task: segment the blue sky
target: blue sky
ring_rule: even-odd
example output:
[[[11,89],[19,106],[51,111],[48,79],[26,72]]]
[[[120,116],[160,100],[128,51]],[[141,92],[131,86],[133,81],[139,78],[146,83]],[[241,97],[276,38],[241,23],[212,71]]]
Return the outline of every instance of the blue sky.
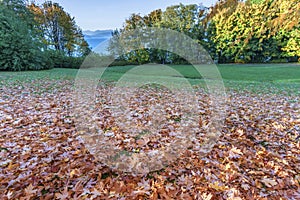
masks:
[[[53,2],[57,2],[69,13],[74,17],[78,25],[84,30],[100,30],[120,28],[125,20],[127,18],[133,13],[139,13],[142,15],[150,13],[153,10],[160,8],[164,10],[167,6],[174,5],[181,3],[186,4],[199,4],[202,2],[204,6],[209,6],[213,5],[216,0],[201,0],[203,1],[195,0],[110,0],[106,1],[98,0],[53,0]],[[44,0],[36,0],[37,3],[40,4],[44,2]]]

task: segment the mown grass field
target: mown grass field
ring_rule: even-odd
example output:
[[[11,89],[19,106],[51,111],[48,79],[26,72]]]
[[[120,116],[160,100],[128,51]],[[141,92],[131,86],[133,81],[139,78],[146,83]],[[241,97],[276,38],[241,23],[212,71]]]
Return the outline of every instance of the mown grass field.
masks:
[[[255,92],[272,93],[282,92],[291,93],[299,93],[300,83],[300,64],[225,64],[217,66],[222,77],[226,88],[232,90],[246,90]],[[51,70],[19,72],[0,72],[0,80],[2,80],[2,84],[5,82],[23,81],[27,82],[28,81],[40,79],[71,80],[75,80],[78,70],[76,69],[55,68]],[[194,68],[188,65],[171,65],[171,67],[175,69],[191,82],[192,86],[198,84],[203,85],[204,81],[198,78],[199,76]],[[117,66],[108,68],[101,78],[108,81],[117,81],[125,73],[129,70],[134,68],[134,66]]]

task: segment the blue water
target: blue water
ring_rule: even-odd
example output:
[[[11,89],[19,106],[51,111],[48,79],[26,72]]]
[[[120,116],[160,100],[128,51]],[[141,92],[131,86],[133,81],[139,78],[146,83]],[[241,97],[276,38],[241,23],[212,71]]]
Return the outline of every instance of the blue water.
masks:
[[[91,48],[93,49],[99,45],[99,44],[108,39],[109,38],[86,38],[86,40]]]

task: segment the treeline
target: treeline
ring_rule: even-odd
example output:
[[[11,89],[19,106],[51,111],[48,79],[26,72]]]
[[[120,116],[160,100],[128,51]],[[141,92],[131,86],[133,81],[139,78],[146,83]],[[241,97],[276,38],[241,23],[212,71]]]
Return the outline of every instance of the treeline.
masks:
[[[171,29],[183,33],[196,41],[206,49],[215,62],[221,63],[290,62],[300,61],[300,0],[248,0],[244,1],[234,0],[220,0],[212,8],[196,5],[177,5],[168,7],[165,11],[158,9],[144,16],[133,14],[126,20],[123,27],[113,32],[114,38],[119,38],[133,30],[147,27]],[[25,0],[0,0],[0,70],[30,70],[49,69],[55,67],[79,68],[85,57],[91,51],[83,35],[82,31],[76,24],[75,20],[59,4],[48,1],[39,6],[34,3],[27,4]],[[141,48],[130,52],[114,52],[114,46],[116,42],[112,40],[109,48],[114,57],[118,56],[113,65],[119,65],[151,63],[163,63],[182,64],[188,62],[181,57],[173,53],[158,49]],[[94,53],[96,57],[101,56]]]
[[[49,69],[55,67],[62,67],[79,68],[85,56],[91,51],[83,36],[81,29],[76,25],[75,21],[59,4],[48,1],[39,6],[33,3],[27,5],[25,0],[2,0],[0,3],[0,70],[10,70],[14,71],[25,70],[30,70]]]
[[[153,11],[149,14],[144,16],[137,14],[132,14],[125,22],[123,27],[119,30],[115,30],[113,34],[116,39],[135,29],[141,29],[147,27],[165,28],[182,32],[195,40],[207,50],[215,62],[222,63],[243,63],[286,62],[293,62],[300,61],[300,0],[250,0],[246,1],[232,0],[220,0],[213,7],[207,8],[197,5],[178,5],[169,7],[164,11],[159,9]],[[118,61],[115,63],[126,64],[141,64],[150,62],[179,64],[187,62],[184,59],[170,52],[154,49],[149,49],[145,48],[118,55]],[[114,41],[112,41],[109,49],[114,49]]]

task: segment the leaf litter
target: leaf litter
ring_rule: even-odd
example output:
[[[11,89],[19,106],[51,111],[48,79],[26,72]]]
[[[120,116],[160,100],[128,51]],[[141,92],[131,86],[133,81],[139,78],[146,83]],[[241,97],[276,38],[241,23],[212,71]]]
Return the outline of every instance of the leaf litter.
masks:
[[[176,161],[167,165],[162,169],[139,176],[135,176],[114,170],[94,157],[77,137],[79,133],[74,123],[76,119],[73,114],[74,102],[72,102],[73,82],[60,80],[37,80],[25,83],[2,84],[0,107],[0,199],[7,199],[280,199],[299,199],[300,193],[300,143],[299,139],[300,113],[299,96],[280,94],[256,94],[245,91],[228,91],[228,105],[225,122],[221,136],[211,151],[204,156],[200,156],[193,146],[183,151]],[[156,150],[171,142],[176,133],[176,124],[180,119],[180,110],[176,110],[176,104],[168,103],[169,107],[165,113],[165,127],[159,127],[163,130],[154,138],[144,134],[131,136],[126,135],[124,130],[116,125],[113,114],[103,107],[99,107],[99,115],[95,117],[106,138],[130,152],[136,154],[142,151],[148,151],[155,155]],[[134,124],[146,124],[150,121],[151,113],[143,102],[152,102],[154,104],[165,99],[154,97],[157,93],[153,92],[148,98],[136,96],[131,102],[140,102],[129,113],[133,123],[125,122],[127,131]],[[201,128],[207,126],[209,112],[207,95],[202,90],[203,96],[199,110],[199,133],[204,132]],[[98,104],[106,104],[99,99]],[[109,92],[109,86],[105,86]]]

